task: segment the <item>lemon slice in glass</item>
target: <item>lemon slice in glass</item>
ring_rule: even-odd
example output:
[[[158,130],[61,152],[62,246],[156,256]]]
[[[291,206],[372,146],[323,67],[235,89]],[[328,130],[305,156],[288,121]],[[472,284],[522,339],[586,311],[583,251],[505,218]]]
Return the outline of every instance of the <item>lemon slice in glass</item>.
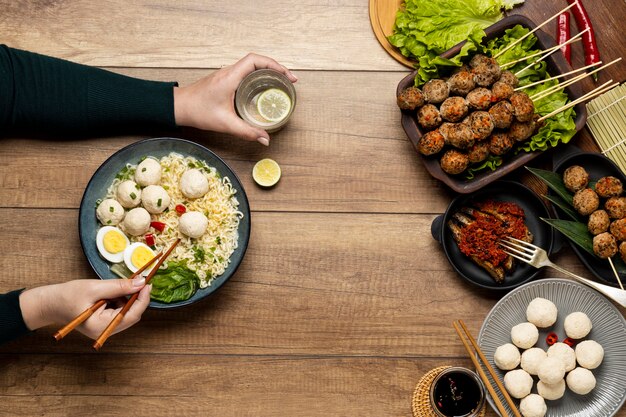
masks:
[[[255,182],[260,185],[264,187],[270,187],[276,184],[279,180],[281,176],[281,168],[273,159],[266,158],[259,161],[254,165],[252,174]]]
[[[276,88],[272,88],[263,92],[259,97],[257,101],[257,109],[259,114],[265,119],[270,122],[281,122],[289,113],[292,105],[291,100],[287,94],[283,90]]]

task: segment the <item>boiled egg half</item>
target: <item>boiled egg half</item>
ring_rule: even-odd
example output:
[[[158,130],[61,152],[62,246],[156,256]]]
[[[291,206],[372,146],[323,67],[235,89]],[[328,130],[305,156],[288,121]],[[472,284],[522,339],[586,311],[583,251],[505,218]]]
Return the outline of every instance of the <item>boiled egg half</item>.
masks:
[[[124,251],[130,246],[130,242],[128,238],[119,228],[110,226],[104,226],[97,231],[96,244],[97,248],[102,257],[108,261],[114,263],[121,263],[124,259]]]
[[[141,242],[136,242],[126,248],[123,254],[123,260],[125,264],[133,273],[135,272],[149,262],[149,261],[157,255],[149,246]],[[145,276],[149,273],[152,268],[148,268],[141,274]],[[154,262],[155,266],[156,262]]]

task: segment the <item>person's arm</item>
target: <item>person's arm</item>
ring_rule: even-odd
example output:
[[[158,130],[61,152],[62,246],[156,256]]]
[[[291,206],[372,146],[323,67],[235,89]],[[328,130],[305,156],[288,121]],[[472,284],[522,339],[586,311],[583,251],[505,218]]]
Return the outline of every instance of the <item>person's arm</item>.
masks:
[[[0,344],[16,338],[28,333],[29,330],[24,322],[21,311],[19,298],[22,290],[17,290],[4,294],[0,294]]]

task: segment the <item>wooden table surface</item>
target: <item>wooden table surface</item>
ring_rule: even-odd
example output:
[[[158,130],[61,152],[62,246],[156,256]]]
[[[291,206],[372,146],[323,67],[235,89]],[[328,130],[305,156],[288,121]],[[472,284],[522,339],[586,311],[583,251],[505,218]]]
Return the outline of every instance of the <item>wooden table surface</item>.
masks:
[[[51,140],[11,137],[0,140],[0,292],[81,278],[95,278],[80,248],[77,226],[78,208],[85,185],[99,165],[119,148],[148,137],[176,136],[195,140],[222,156],[240,177],[249,196],[253,226],[248,252],[239,270],[219,292],[200,304],[172,311],[148,311],[138,325],[112,338],[100,353],[92,352],[90,340],[76,333],[58,344],[52,342],[52,327],[0,347],[0,414],[10,416],[172,416],[411,416],[411,394],[418,379],[431,368],[446,364],[471,365],[450,323],[462,317],[476,336],[486,315],[500,296],[466,284],[453,270],[430,234],[430,224],[455,195],[427,174],[401,128],[394,95],[397,82],[409,71],[385,54],[371,31],[366,0],[317,1],[253,0],[244,1],[186,0],[105,1],[1,0],[0,43],[97,66],[133,76],[188,83],[253,51],[273,57],[297,73],[298,106],[288,126],[274,135],[270,148],[213,133],[189,130],[148,132],[143,136],[122,136],[69,141],[61,137]],[[622,0],[587,1],[604,61],[626,55],[624,40],[626,8]],[[280,163],[284,175],[275,189],[262,190],[250,178],[254,162],[268,156]],[[515,11],[539,23],[565,6],[565,2],[529,0]],[[568,247],[553,258],[574,273],[590,275]],[[626,79],[624,64],[603,72],[600,81]],[[586,149],[596,149],[586,130],[574,142]],[[580,43],[573,46],[574,66],[581,66],[583,55]],[[553,270],[540,276],[560,276]]]

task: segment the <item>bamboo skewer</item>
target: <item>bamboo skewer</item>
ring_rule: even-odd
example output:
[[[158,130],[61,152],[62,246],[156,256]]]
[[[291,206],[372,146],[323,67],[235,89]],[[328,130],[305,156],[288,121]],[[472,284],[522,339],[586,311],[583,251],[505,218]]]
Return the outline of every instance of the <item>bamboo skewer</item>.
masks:
[[[53,336],[56,341],[59,341],[94,314],[97,310],[106,304],[108,302],[103,299],[98,301],[93,305],[84,311],[66,325],[57,331]],[[143,272],[155,261],[159,259],[162,255],[162,253],[159,253],[148,262],[129,277],[128,279],[132,279],[138,276]]]
[[[515,417],[522,417],[513,401],[504,387],[482,351],[469,331],[462,320],[458,320],[458,323],[453,321],[453,326],[465,348],[480,377],[494,402],[502,417],[507,417],[509,415],[495,390],[477,359],[472,349],[467,342],[466,338],[462,335],[460,326],[472,345],[474,349],[492,377],[498,388],[502,393],[507,403],[511,409]]]
[[[618,273],[613,263],[611,258],[609,256],[608,260],[610,265],[612,269],[616,279],[621,289],[624,290],[624,287],[622,283]]]
[[[616,82],[615,84],[607,85],[613,81],[612,79],[602,85],[598,87],[590,92],[584,95],[578,99],[568,103],[560,108],[555,110],[547,115],[543,116],[537,120],[540,122],[561,112],[569,108],[574,106],[579,103],[585,101],[603,93],[613,88],[620,84]]]
[[[98,351],[112,334],[115,329],[123,319],[125,315],[137,299],[140,293],[138,292],[132,295],[121,310],[115,317],[94,343],[93,348]],[[166,258],[167,258],[180,241],[180,239],[177,239],[159,260],[155,266],[151,270],[146,279],[146,284],[148,284]],[[149,262],[147,265],[151,265]]]
[[[626,99],[626,96],[624,96],[615,101],[596,111],[590,115],[588,115],[587,119],[593,118],[594,117],[603,112],[607,110],[613,106],[616,105],[623,100]]]
[[[575,6],[578,3],[576,2],[566,7],[551,17],[519,39],[511,44],[507,47],[496,54],[493,58],[496,58],[505,52],[513,47],[518,43],[522,41],[527,37],[557,17],[562,13],[566,11]]]
[[[555,49],[559,49],[563,46],[567,44],[565,43],[564,43],[547,49],[546,50],[542,50],[531,55],[526,56],[522,58],[502,64],[500,67],[503,68],[520,62],[527,61],[527,60],[536,56],[540,55],[545,52],[551,51]],[[577,42],[581,40],[580,38],[576,38],[573,43]]]
[[[517,76],[529,68],[530,68],[548,56],[558,51],[560,49],[555,49],[543,55],[538,59],[534,61],[525,67],[521,70],[515,73],[516,77]],[[565,46],[573,42],[584,34],[590,30],[590,28],[588,28],[581,32],[580,32],[569,40],[559,45],[561,48],[561,46]]]
[[[514,91],[519,91],[540,84],[556,79],[560,78],[579,72],[602,64],[602,61],[588,65],[568,72],[554,76],[541,80],[522,86],[515,88]]]

